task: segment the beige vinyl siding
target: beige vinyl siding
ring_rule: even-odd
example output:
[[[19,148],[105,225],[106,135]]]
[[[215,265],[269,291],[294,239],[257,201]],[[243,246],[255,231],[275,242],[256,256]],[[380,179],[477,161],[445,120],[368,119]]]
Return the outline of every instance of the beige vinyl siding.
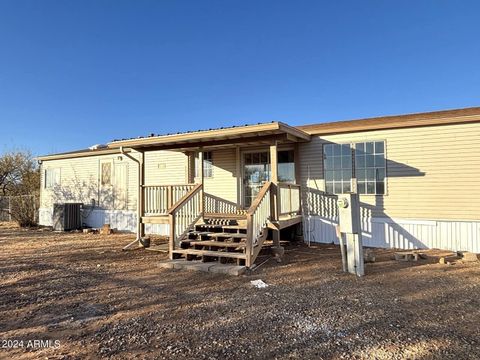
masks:
[[[237,204],[237,189],[236,166],[236,149],[223,149],[221,150],[216,150],[212,151],[212,160],[213,164],[212,177],[206,178],[204,180],[205,193],[213,196],[234,206]],[[201,181],[197,177],[196,182]]]
[[[185,184],[187,180],[186,172],[187,170],[187,157],[183,152],[167,151],[147,151],[145,154],[145,185],[157,185],[180,184]]]
[[[361,201],[373,217],[429,219],[480,220],[480,193],[478,189],[480,173],[480,123],[434,126],[362,132],[324,136],[313,136],[311,142],[300,145],[301,172],[302,184],[306,185],[308,166],[310,170],[310,188],[324,191],[322,151],[322,144],[329,143],[361,142],[365,141],[386,140],[387,174],[387,194],[383,196],[367,195],[361,196]]]
[[[115,177],[115,164],[123,165],[127,167],[126,182],[126,206],[127,210],[136,210],[137,187],[138,181],[137,163],[124,156],[118,155],[109,155],[85,157],[69,159],[53,160],[43,161],[41,167],[41,207],[46,208],[50,207],[57,202],[81,202],[86,204],[90,204],[93,198],[98,207],[110,209],[115,207],[113,193],[101,185],[99,180],[100,168],[102,162],[108,161],[112,163],[112,176]],[[54,188],[50,189],[45,189],[45,170],[49,168],[56,168],[60,169],[60,184]],[[121,156],[122,160],[118,160]]]

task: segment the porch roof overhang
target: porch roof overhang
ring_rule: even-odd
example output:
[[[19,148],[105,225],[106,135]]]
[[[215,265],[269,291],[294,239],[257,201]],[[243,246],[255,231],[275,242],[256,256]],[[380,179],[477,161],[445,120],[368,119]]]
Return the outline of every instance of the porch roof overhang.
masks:
[[[279,143],[285,143],[304,142],[310,140],[310,135],[303,131],[280,122],[267,123],[209,130],[203,130],[169,135],[155,136],[113,141],[108,144],[108,148],[119,148],[123,147],[148,151],[157,150],[171,150],[184,151],[196,149],[222,148],[240,145],[244,146],[269,144],[276,140]]]

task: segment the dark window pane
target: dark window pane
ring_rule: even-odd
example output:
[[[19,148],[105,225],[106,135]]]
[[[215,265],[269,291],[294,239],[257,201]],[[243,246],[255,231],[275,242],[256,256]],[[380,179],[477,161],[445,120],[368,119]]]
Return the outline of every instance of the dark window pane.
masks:
[[[357,155],[363,154],[365,149],[365,143],[356,143],[355,146],[355,150]]]
[[[385,177],[385,170],[383,169],[376,169],[376,180],[378,180],[383,181]]]
[[[385,165],[385,162],[384,155],[375,155],[375,161],[374,159],[375,165],[375,167],[382,167],[382,169]]]
[[[334,171],[334,180],[337,181],[341,181],[342,179],[342,171],[338,170]]]
[[[357,180],[361,181],[366,179],[365,174],[366,176],[366,170],[362,169],[357,169],[354,171],[356,171],[355,175],[356,175]]]
[[[341,145],[339,144],[334,144],[333,147],[333,155],[338,156],[342,155],[341,154]]]
[[[375,153],[378,154],[383,154],[384,152],[384,143],[383,141],[381,142],[375,142]]]
[[[278,162],[281,163],[293,163],[294,161],[294,151],[292,150],[287,150],[285,151],[279,151],[278,154]],[[265,153],[265,156],[267,156],[267,153]]]
[[[367,183],[367,194],[375,194],[375,182],[369,181]]]
[[[325,169],[330,170],[328,169],[333,169],[333,158],[329,157],[325,159]]]
[[[333,179],[333,171],[326,171],[325,173],[325,177],[326,181],[332,181]]]
[[[253,153],[252,156],[252,160],[253,164],[259,164],[260,162],[260,154],[258,153]]]
[[[348,155],[352,154],[351,153],[350,144],[343,144],[341,145],[342,149],[342,154],[343,156]]]
[[[268,155],[269,154],[264,152],[260,154],[260,159],[261,163],[263,163],[264,164],[269,162]]]
[[[371,168],[368,168],[366,171],[366,179],[370,181],[374,181],[375,179],[375,169]]]
[[[342,173],[342,180],[345,180],[350,181],[351,177],[351,170],[343,170]]]
[[[376,193],[379,194],[385,194],[385,185],[383,181],[377,181],[376,184]]]
[[[336,169],[341,169],[341,157],[333,157],[333,168]]]
[[[328,156],[331,155],[333,155],[333,145],[329,144],[325,145],[324,146],[324,154]]]
[[[357,181],[357,192],[360,194],[365,194],[366,192],[366,183],[364,182],[359,181],[358,183]]]
[[[326,192],[329,193],[333,193],[333,182],[327,182],[326,185]]]
[[[366,155],[365,160],[366,158],[366,167],[374,167],[374,155]]]
[[[368,154],[373,154],[374,152],[374,143],[372,142],[369,142],[365,143],[365,152]]]
[[[352,166],[352,161],[351,156],[344,156],[340,159],[342,159],[342,168],[346,169],[350,169]]]
[[[342,193],[342,183],[340,182],[335,182],[334,185],[334,193],[336,193],[337,194]]]
[[[365,168],[365,156],[363,155],[359,156],[356,156],[356,162],[355,164],[356,168]]]
[[[344,182],[343,183],[343,193],[347,193],[351,192],[351,183],[348,181]]]

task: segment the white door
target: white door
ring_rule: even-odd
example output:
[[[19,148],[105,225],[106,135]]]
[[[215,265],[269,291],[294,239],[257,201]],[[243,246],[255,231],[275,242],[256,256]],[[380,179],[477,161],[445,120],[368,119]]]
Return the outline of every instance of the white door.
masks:
[[[266,150],[262,152],[254,152],[244,153],[243,164],[244,164],[243,173],[244,197],[244,203],[245,209],[249,207],[257,196],[266,181],[268,181],[270,177],[270,171],[269,154]]]

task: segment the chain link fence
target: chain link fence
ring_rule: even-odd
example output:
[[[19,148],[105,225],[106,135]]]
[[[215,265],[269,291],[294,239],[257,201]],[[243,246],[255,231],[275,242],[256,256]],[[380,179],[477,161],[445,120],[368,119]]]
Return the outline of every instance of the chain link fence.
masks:
[[[39,197],[36,195],[20,195],[16,196],[0,196],[0,221],[15,221],[21,226],[33,226],[38,223],[38,219]]]

